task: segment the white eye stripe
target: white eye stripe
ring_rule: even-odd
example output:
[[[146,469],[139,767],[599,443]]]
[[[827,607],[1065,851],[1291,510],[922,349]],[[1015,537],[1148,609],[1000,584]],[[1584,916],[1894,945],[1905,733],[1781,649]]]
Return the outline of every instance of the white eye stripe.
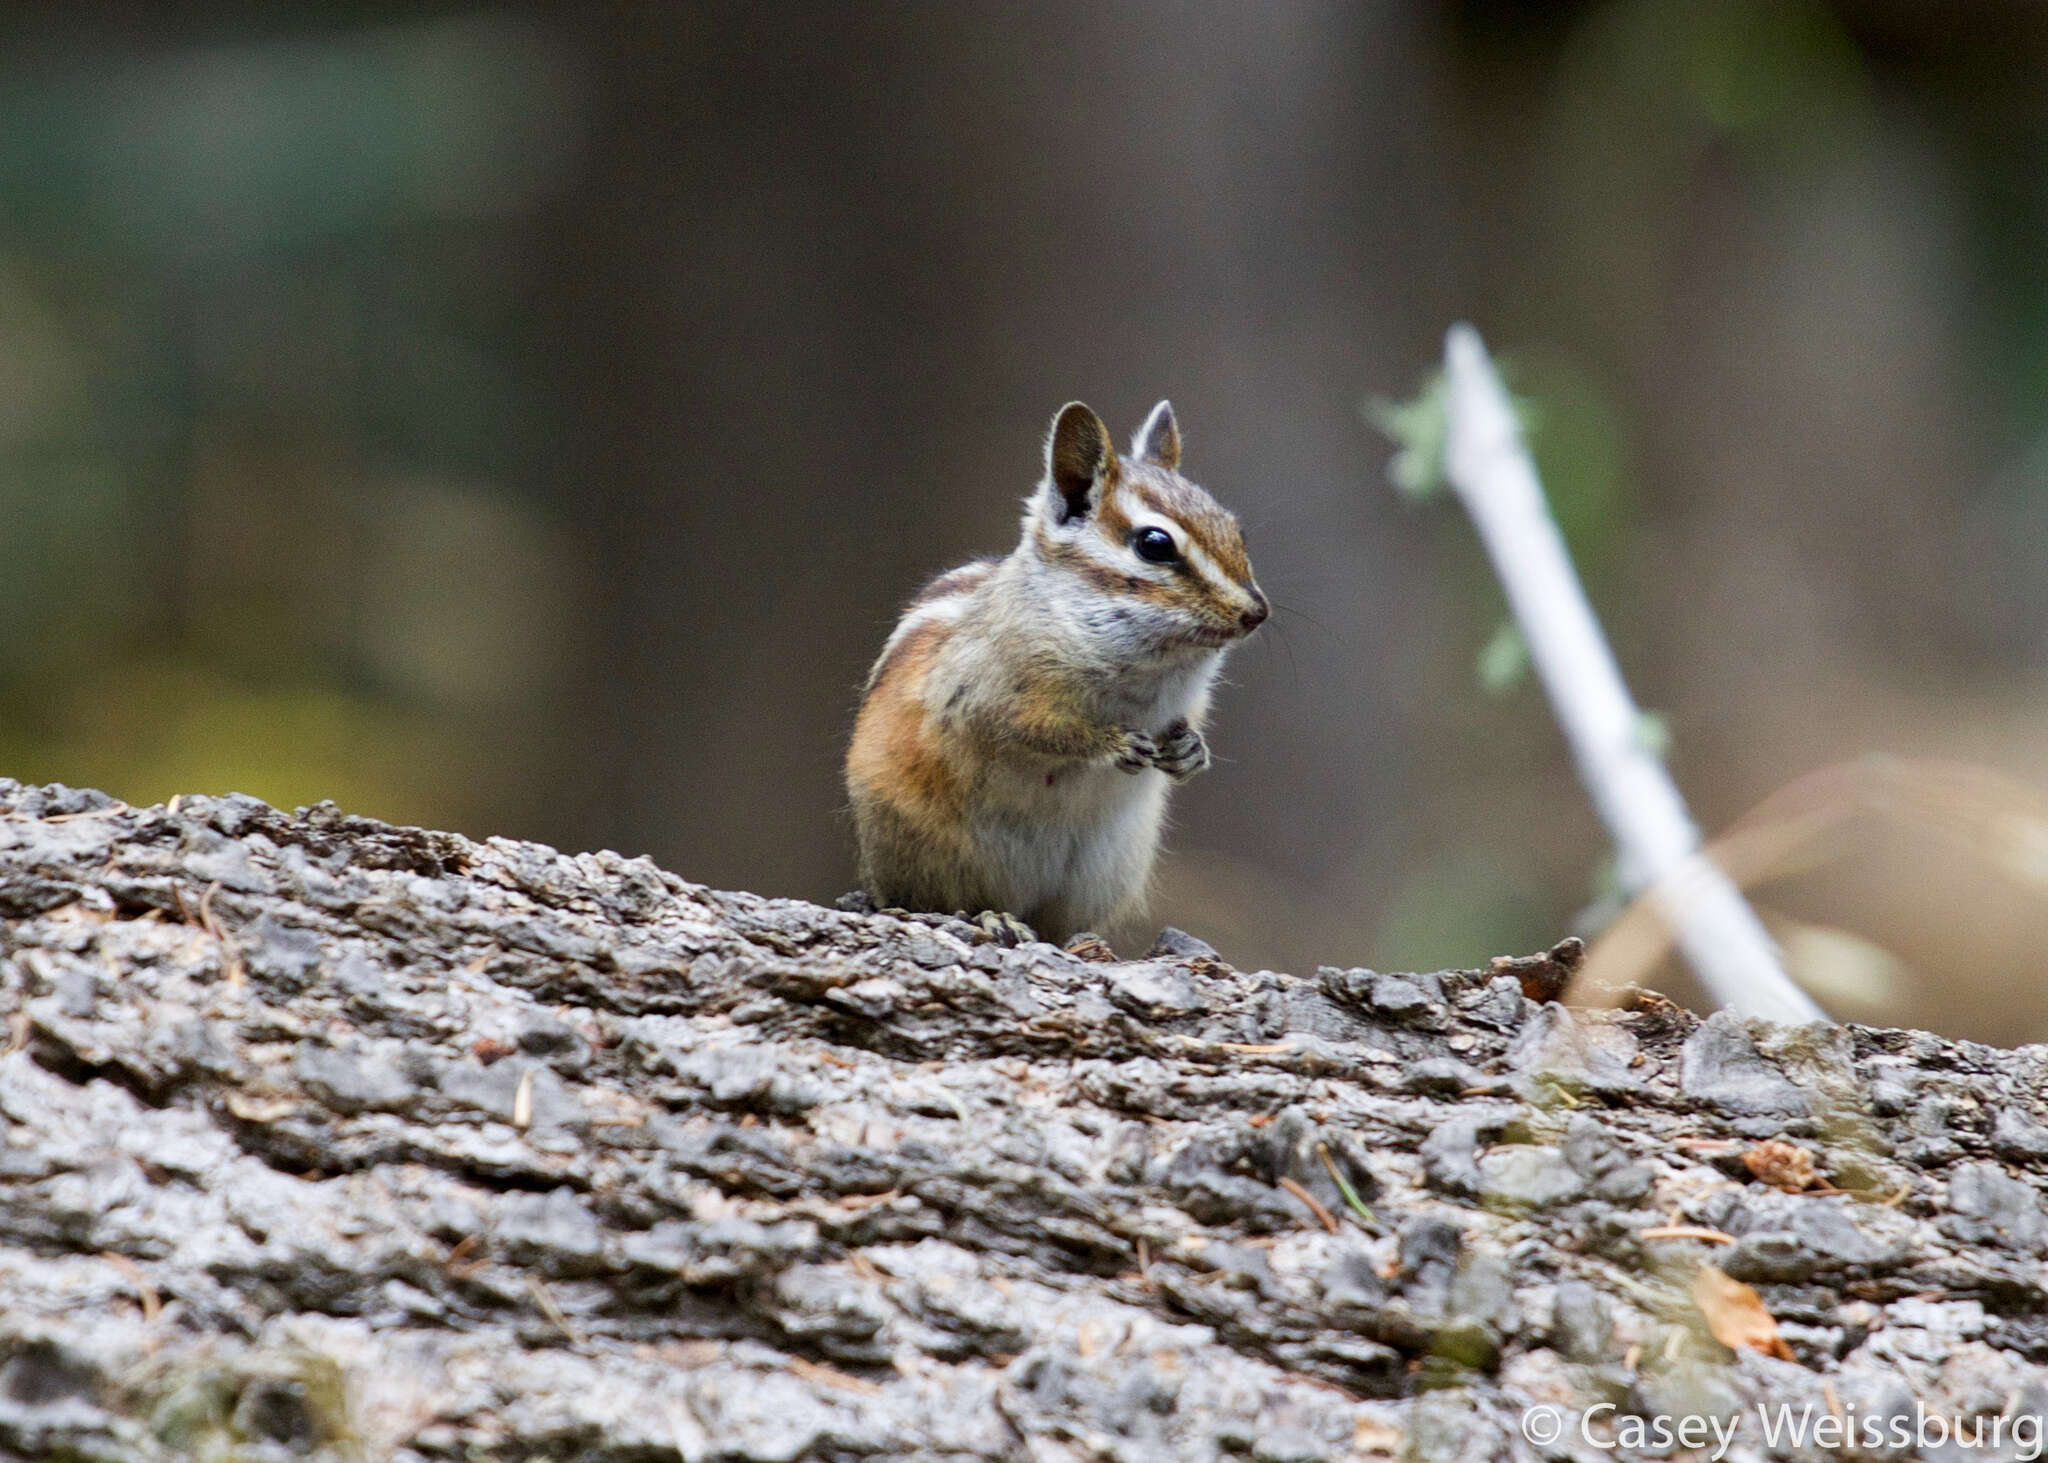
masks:
[[[1182,545],[1183,558],[1196,573],[1212,587],[1229,586],[1231,582],[1227,575],[1223,574],[1214,560],[1199,544],[1190,541]]]
[[[1186,534],[1174,520],[1156,514],[1140,512],[1129,516],[1132,536],[1149,529],[1158,529],[1166,533],[1179,551],[1186,542]]]

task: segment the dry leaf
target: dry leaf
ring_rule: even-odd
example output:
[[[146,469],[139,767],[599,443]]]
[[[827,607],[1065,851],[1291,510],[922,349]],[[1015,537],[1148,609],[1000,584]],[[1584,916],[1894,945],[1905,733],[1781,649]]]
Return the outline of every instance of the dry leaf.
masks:
[[[1743,1161],[1749,1172],[1761,1182],[1789,1193],[1798,1193],[1812,1186],[1817,1176],[1814,1156],[1810,1150],[1779,1138],[1756,1144],[1744,1154]]]
[[[1491,972],[1496,975],[1507,974],[1516,976],[1526,999],[1540,1003],[1560,999],[1584,960],[1586,948],[1582,940],[1574,935],[1561,941],[1549,951],[1534,955],[1517,957],[1498,956],[1491,961]]]
[[[1693,1284],[1693,1298],[1715,1339],[1731,1349],[1750,1348],[1784,1360],[1794,1359],[1758,1293],[1751,1286],[1732,1278],[1714,1266],[1703,1266]]]

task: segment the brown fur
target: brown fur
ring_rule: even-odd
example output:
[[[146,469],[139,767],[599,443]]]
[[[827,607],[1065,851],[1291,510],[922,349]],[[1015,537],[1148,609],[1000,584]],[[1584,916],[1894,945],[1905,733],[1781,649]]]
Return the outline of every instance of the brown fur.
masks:
[[[1133,527],[1133,523],[1120,502],[1120,495],[1113,495],[1105,498],[1097,511],[1095,520],[1098,530],[1112,542],[1120,542],[1127,538]]]
[[[1073,690],[1052,677],[1046,676],[1016,687],[1013,699],[1006,703],[1004,720],[998,725],[984,720],[967,722],[966,729],[983,741],[1022,749],[1041,757],[1082,758],[1106,755],[1116,746],[1120,735],[1115,727],[1087,720],[1075,713],[1076,697]]]
[[[933,620],[909,631],[877,666],[858,717],[847,760],[848,783],[857,796],[864,795],[907,811],[914,822],[957,820],[965,789],[943,756],[936,731],[927,720],[920,693],[924,675],[950,633],[951,626]]]

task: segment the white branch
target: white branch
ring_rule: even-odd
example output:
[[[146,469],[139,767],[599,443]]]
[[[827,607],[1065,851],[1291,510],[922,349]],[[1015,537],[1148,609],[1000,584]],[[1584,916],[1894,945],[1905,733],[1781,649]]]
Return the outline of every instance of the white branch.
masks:
[[[1699,852],[1700,836],[1665,765],[1643,735],[1642,721],[1568,557],[1504,389],[1476,329],[1460,322],[1447,333],[1446,466],[1449,482],[1475,522],[1588,791],[1617,845],[1622,881],[1632,890],[1649,888],[1674,928],[1680,948],[1714,1001],[1745,1014],[1789,1022],[1826,1020],[1825,1014],[1785,975],[1774,943],[1731,879]]]

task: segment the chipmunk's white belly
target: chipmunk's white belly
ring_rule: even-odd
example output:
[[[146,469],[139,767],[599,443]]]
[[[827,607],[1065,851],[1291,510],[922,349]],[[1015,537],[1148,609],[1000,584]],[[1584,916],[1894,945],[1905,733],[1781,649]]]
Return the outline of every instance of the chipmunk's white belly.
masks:
[[[1078,928],[1103,922],[1141,891],[1156,851],[1169,780],[1154,769],[1131,775],[1112,768],[1082,767],[1020,779],[1003,774],[1010,787],[993,786],[976,819],[976,845],[986,862],[985,877],[1001,895],[999,907]]]
[[[1111,766],[1071,764],[1007,765],[989,770],[976,801],[974,841],[985,863],[984,876],[1001,897],[998,905],[1052,930],[1091,928],[1107,922],[1142,892],[1156,853],[1171,781],[1157,769],[1130,774]],[[1200,718],[1220,656],[1211,656],[1154,682],[1126,685],[1104,719],[1159,734],[1175,721]]]

